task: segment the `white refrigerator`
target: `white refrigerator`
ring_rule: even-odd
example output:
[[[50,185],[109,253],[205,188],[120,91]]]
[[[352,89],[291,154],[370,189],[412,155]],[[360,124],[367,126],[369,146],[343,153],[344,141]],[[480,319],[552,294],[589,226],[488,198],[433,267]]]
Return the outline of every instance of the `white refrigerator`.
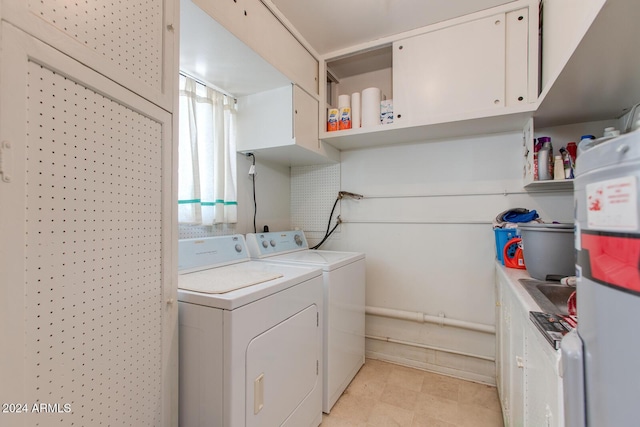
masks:
[[[578,157],[574,196],[576,214],[575,229],[578,327],[565,337],[561,344],[565,413],[565,426],[570,427],[640,426],[640,240],[638,196],[638,181],[640,177],[640,131],[636,130],[595,146]]]

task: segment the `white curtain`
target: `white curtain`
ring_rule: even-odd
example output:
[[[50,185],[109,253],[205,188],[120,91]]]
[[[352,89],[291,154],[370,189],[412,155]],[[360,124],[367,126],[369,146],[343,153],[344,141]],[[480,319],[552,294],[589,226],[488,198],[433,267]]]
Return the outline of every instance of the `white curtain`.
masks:
[[[179,197],[178,219],[180,223],[199,225],[208,225],[237,222],[236,141],[236,112],[234,99],[180,74],[179,109]]]

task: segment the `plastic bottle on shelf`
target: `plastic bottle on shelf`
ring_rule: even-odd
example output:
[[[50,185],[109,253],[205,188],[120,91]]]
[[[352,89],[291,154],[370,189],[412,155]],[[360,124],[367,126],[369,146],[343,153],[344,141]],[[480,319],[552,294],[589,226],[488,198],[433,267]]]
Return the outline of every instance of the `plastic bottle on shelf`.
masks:
[[[569,151],[565,148],[561,148],[560,151],[562,158],[563,162],[563,166],[565,179],[574,179],[574,162],[572,157]]]
[[[343,107],[339,109],[339,117],[338,126],[339,130],[343,130],[350,129],[352,128],[351,117],[351,108],[349,107]]]
[[[568,143],[567,144],[566,149],[570,155],[573,162],[575,162],[577,155],[577,144],[574,142],[570,142]]]
[[[582,135],[579,143],[578,146],[576,157],[578,157],[584,152],[591,148],[593,144],[593,141],[595,141],[595,136],[593,135]]]
[[[585,143],[583,148],[582,140],[578,147],[578,153],[581,153],[602,143],[617,137],[620,135],[620,131],[612,127],[608,127],[604,129],[603,136],[599,138],[589,141]],[[584,135],[594,138],[596,138],[591,135]]]
[[[533,165],[533,178],[535,181],[539,180],[538,167],[538,153],[541,147],[542,147],[542,143],[534,139],[534,144]]]
[[[613,127],[608,127],[604,129],[603,138],[611,138],[616,137],[620,135],[620,131],[616,129]]]
[[[554,172],[553,176],[554,176],[553,180],[564,180],[565,178],[564,163],[561,155],[556,155],[554,159]]]
[[[339,128],[339,111],[340,110],[332,108],[328,110],[327,131],[329,132],[333,131],[337,131]]]
[[[541,137],[537,140],[542,143],[542,146],[538,152],[538,179],[541,181],[547,180],[551,180],[552,178],[551,170],[552,166],[552,154],[551,137]]]

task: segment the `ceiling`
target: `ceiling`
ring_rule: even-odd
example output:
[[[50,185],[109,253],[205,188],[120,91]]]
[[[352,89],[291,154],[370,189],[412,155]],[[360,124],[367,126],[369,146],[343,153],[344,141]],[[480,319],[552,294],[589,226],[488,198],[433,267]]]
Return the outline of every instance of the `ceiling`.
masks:
[[[322,55],[384,37],[410,30],[514,1],[515,0],[270,0],[292,24],[317,53]]]

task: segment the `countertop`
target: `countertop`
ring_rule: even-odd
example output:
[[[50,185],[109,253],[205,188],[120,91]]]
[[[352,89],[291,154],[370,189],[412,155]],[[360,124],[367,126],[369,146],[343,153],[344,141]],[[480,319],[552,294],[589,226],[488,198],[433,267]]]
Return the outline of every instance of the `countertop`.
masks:
[[[521,279],[532,279],[527,270],[508,268],[504,266],[501,262],[496,261],[496,272],[504,278],[511,286],[512,290],[518,299],[524,310],[529,311],[543,311],[518,280]]]

